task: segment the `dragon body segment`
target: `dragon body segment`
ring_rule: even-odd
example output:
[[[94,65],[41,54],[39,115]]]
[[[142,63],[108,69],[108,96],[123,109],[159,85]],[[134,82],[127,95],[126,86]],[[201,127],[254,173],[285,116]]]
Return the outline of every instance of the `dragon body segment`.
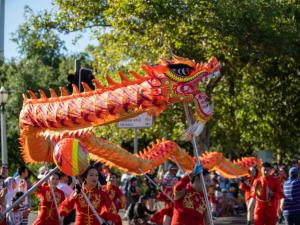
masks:
[[[40,90],[40,98],[37,98],[33,91],[29,91],[30,97],[23,95],[24,99],[23,105],[20,115],[20,140],[23,159],[29,163],[34,163],[48,161],[52,161],[53,148],[60,139],[72,137],[78,138],[88,150],[92,159],[103,161],[121,169],[137,173],[148,170],[159,165],[169,158],[175,157],[182,167],[190,170],[194,162],[192,157],[173,142],[164,140],[158,142],[139,155],[134,155],[114,144],[93,135],[92,129],[97,126],[113,123],[147,112],[151,114],[159,115],[168,105],[178,102],[195,102],[197,118],[203,124],[207,122],[212,115],[212,109],[208,101],[206,94],[198,90],[198,85],[220,75],[220,66],[216,58],[210,59],[207,63],[199,64],[192,60],[179,57],[175,57],[171,60],[163,60],[157,65],[143,65],[142,69],[147,73],[143,76],[134,71],[130,72],[135,80],[131,80],[123,73],[119,73],[121,84],[107,76],[108,87],[104,87],[99,81],[95,80],[95,90],[91,89],[87,84],[83,83],[84,92],[79,92],[77,86],[73,85],[73,92],[70,96],[65,88],[61,87],[61,93],[59,97],[54,90],[50,89],[51,97],[47,97],[44,92]],[[202,160],[204,165],[210,164]]]

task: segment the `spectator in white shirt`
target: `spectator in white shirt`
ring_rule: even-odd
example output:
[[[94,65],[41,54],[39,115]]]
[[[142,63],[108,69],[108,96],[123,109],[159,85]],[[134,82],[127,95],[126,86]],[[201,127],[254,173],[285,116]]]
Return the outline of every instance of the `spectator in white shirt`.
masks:
[[[17,171],[18,171],[18,176],[15,178],[17,185],[16,191],[26,193],[28,189],[26,178],[28,177],[28,169],[24,166],[20,166]],[[28,197],[26,197],[22,206],[20,210],[22,211],[24,207],[25,208],[29,208],[29,204]],[[23,218],[21,225],[27,225],[28,223],[28,218]]]
[[[66,198],[70,196],[70,195],[73,191],[72,187],[73,186],[69,185],[69,177],[67,175],[63,174],[61,174],[60,180],[58,185],[57,188],[63,191],[65,195]]]

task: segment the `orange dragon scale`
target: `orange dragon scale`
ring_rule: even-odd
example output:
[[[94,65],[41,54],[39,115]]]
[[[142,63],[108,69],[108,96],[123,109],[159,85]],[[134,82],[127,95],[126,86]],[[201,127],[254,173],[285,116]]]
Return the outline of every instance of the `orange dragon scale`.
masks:
[[[190,156],[175,143],[167,140],[160,140],[138,155],[134,155],[119,146],[95,136],[92,131],[94,127],[117,122],[126,119],[134,117],[142,113],[146,112],[157,116],[171,104],[179,102],[194,102],[198,119],[202,123],[206,123],[212,115],[212,109],[207,95],[197,89],[199,84],[220,76],[220,65],[216,58],[211,58],[207,63],[199,64],[192,60],[175,56],[169,60],[163,60],[158,64],[141,66],[146,75],[141,75],[134,71],[129,72],[135,79],[130,81],[124,73],[120,72],[121,83],[117,83],[111,78],[107,76],[108,86],[104,87],[99,81],[95,80],[95,90],[90,89],[88,85],[83,84],[84,92],[79,92],[77,87],[73,85],[73,93],[69,94],[63,86],[60,95],[50,88],[51,97],[47,97],[41,89],[39,99],[34,92],[29,91],[29,96],[23,94],[24,100],[19,120],[20,126],[20,139],[22,155],[26,163],[52,162],[53,149],[58,141],[70,137],[77,138],[88,150],[91,158],[134,173],[141,173],[159,165],[169,158],[175,157],[179,164],[186,169],[191,170],[195,160]],[[201,160],[205,168],[222,170],[227,177],[245,175],[247,168],[241,163],[235,164],[223,158],[222,153],[207,153],[202,156]]]

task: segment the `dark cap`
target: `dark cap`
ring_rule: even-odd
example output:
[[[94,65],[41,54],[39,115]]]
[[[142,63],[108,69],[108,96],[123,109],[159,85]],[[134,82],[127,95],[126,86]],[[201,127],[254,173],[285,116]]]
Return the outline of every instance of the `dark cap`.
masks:
[[[131,177],[130,179],[130,183],[131,182],[137,181],[137,178],[135,177]]]
[[[139,202],[142,202],[144,200],[148,200],[148,197],[145,195],[141,195],[139,198]]]
[[[298,168],[296,167],[291,167],[289,170],[289,176],[292,177],[298,176]]]
[[[272,168],[272,167],[271,163],[267,162],[263,162],[265,163],[262,163],[262,167],[268,168]]]
[[[168,169],[171,170],[178,170],[177,166],[175,165],[170,165]]]

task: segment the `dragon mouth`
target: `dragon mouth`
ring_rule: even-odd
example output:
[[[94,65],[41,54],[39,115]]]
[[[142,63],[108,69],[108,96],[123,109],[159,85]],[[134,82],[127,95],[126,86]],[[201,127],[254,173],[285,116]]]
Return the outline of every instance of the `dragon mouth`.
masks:
[[[196,83],[209,81],[209,80],[217,78],[221,76],[220,70],[216,70],[212,72],[206,72],[204,73],[201,71],[194,75],[193,74],[194,79],[186,83]]]

